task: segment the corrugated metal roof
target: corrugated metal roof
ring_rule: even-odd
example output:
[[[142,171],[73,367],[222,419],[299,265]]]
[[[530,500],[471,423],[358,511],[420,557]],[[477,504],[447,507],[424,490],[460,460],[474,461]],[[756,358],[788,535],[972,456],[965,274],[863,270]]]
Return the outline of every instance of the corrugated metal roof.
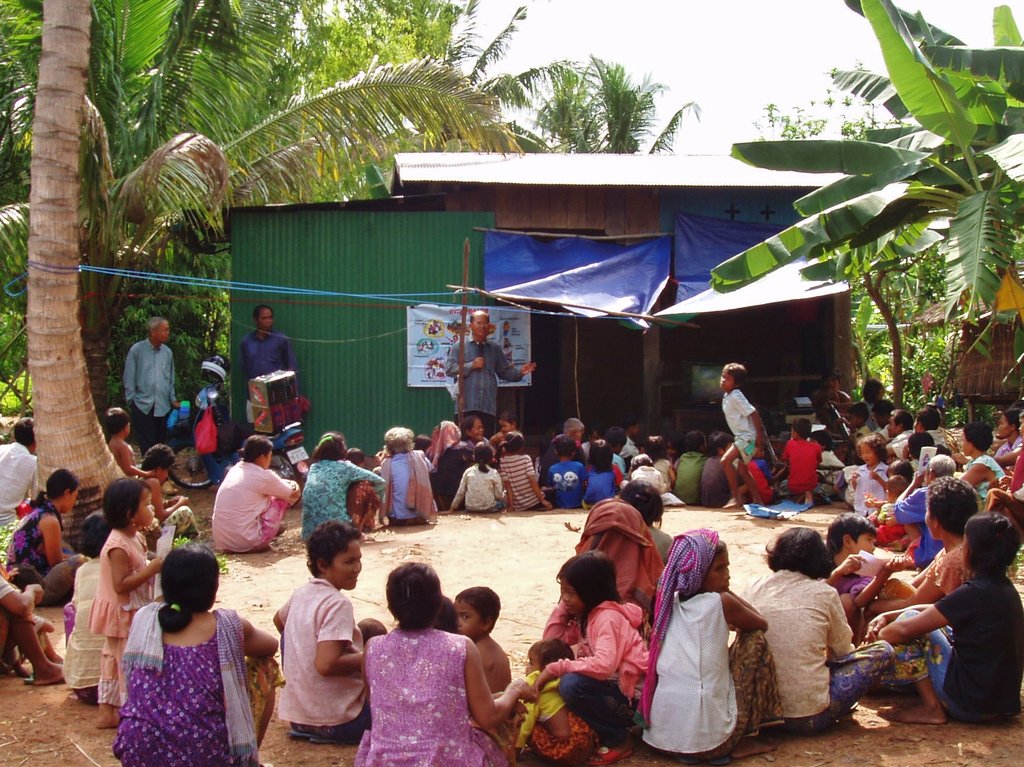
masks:
[[[841,174],[815,174],[768,170],[751,166],[727,155],[650,155],[562,154],[432,153],[403,153],[395,156],[395,175],[392,192],[398,192],[402,184],[435,182],[522,185],[570,186],[711,187],[794,187],[815,188],[842,178]]]

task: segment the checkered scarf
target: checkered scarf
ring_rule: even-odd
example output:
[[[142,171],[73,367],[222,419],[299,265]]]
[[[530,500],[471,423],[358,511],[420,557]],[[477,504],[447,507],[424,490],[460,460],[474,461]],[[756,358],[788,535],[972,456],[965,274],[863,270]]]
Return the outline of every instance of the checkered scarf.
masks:
[[[663,572],[659,580],[653,617],[653,624],[649,644],[649,663],[640,703],[640,711],[645,723],[649,723],[650,712],[657,681],[657,659],[669,625],[677,594],[685,598],[692,596],[699,591],[712,564],[719,539],[718,533],[710,529],[700,528],[674,538]]]

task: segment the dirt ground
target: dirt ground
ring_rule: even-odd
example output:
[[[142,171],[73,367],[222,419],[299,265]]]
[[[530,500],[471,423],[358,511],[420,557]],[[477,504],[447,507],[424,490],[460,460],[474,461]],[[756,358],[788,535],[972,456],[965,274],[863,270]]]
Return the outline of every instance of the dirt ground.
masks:
[[[393,623],[384,603],[384,583],[388,572],[403,561],[427,561],[438,571],[447,595],[473,585],[491,585],[502,597],[502,613],[493,635],[511,657],[513,673],[523,672],[527,647],[540,636],[546,616],[559,596],[554,577],[561,563],[571,555],[579,536],[565,528],[565,523],[582,526],[585,511],[488,516],[446,515],[435,528],[407,528],[377,534],[363,545],[363,569],[357,589],[350,593],[358,619],[375,616],[389,626]],[[797,767],[876,765],[883,767],[922,767],[926,765],[1020,765],[1024,760],[1024,724],[1019,719],[990,725],[950,725],[935,727],[890,724],[880,715],[885,709],[909,703],[904,696],[867,697],[852,717],[825,734],[814,737],[776,736],[778,751],[746,760],[752,767],[768,762]],[[31,688],[12,677],[0,678],[0,763],[7,767],[22,765],[117,765],[111,752],[112,732],[94,729],[95,709],[73,699],[65,687]],[[275,542],[273,550],[260,555],[231,556],[229,573],[222,577],[218,605],[233,608],[261,627],[273,632],[272,615],[308,576],[299,530],[299,511],[292,510],[286,519],[289,529]],[[800,524],[824,530],[837,510],[827,508],[806,512],[792,522],[754,520],[734,511],[689,508],[666,511],[662,528],[674,535],[700,526],[715,527],[730,546],[733,589],[741,589],[748,580],[765,572],[763,557],[765,543],[785,526]],[[355,749],[290,741],[284,721],[273,720],[261,751],[262,762],[283,765],[352,765]],[[674,763],[640,743],[628,765],[657,765]],[[207,520],[213,497],[211,491],[192,492],[192,507]],[[40,611],[60,627],[58,609]],[[63,651],[62,633],[56,646]]]

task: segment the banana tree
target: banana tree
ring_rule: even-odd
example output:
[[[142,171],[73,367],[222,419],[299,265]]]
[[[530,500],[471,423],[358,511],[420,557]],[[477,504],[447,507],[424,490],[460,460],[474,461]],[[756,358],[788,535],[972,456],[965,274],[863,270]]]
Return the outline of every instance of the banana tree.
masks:
[[[1003,275],[1014,267],[1012,247],[1024,210],[1024,46],[1009,7],[994,10],[995,47],[970,49],[954,36],[896,7],[890,0],[847,0],[847,4],[870,22],[888,71],[883,75],[863,71],[839,72],[833,77],[837,86],[884,108],[904,123],[901,127],[870,131],[863,140],[768,141],[733,145],[733,156],[758,167],[819,173],[843,173],[843,177],[797,200],[794,207],[806,218],[772,238],[723,263],[712,272],[712,285],[721,292],[735,289],[780,266],[804,258],[812,262],[803,273],[849,281],[905,268],[906,260],[920,258],[932,244],[946,263],[946,313],[950,319],[974,321],[992,309]]]
[[[92,4],[93,30],[80,166],[82,179],[80,261],[94,268],[147,271],[164,254],[180,228],[222,232],[222,211],[228,206],[309,200],[316,177],[347,172],[350,163],[384,155],[390,142],[418,135],[428,141],[452,135],[474,149],[507,150],[516,146],[500,120],[494,99],[474,88],[461,73],[448,65],[428,60],[379,66],[316,94],[294,94],[284,108],[268,113],[253,96],[269,78],[282,35],[293,33],[286,5],[274,0],[238,0],[228,3],[207,3],[200,0],[100,0]],[[82,332],[94,401],[102,404],[106,395],[110,330],[125,301],[121,277],[89,271],[82,275]],[[0,207],[0,246],[24,253],[27,204]],[[32,9],[13,0],[1,0],[37,22]]]

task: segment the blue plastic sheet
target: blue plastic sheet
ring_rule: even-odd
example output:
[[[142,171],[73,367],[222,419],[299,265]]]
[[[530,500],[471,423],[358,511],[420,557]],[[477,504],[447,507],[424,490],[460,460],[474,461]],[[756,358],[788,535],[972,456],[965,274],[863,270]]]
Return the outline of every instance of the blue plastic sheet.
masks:
[[[671,257],[671,237],[664,236],[629,246],[572,238],[541,242],[529,236],[499,232],[487,232],[484,244],[484,284],[487,291],[577,305],[566,308],[585,316],[598,316],[607,311],[648,314],[667,283]]]
[[[687,214],[677,214],[675,224],[675,277],[678,282],[676,302],[680,302],[709,289],[712,269],[721,263],[778,233],[784,228],[776,225],[734,221]]]
[[[745,504],[744,507],[747,515],[754,517],[770,519],[788,519],[811,508],[814,504],[804,504],[789,500],[785,500],[778,503],[768,506],[760,504]]]

